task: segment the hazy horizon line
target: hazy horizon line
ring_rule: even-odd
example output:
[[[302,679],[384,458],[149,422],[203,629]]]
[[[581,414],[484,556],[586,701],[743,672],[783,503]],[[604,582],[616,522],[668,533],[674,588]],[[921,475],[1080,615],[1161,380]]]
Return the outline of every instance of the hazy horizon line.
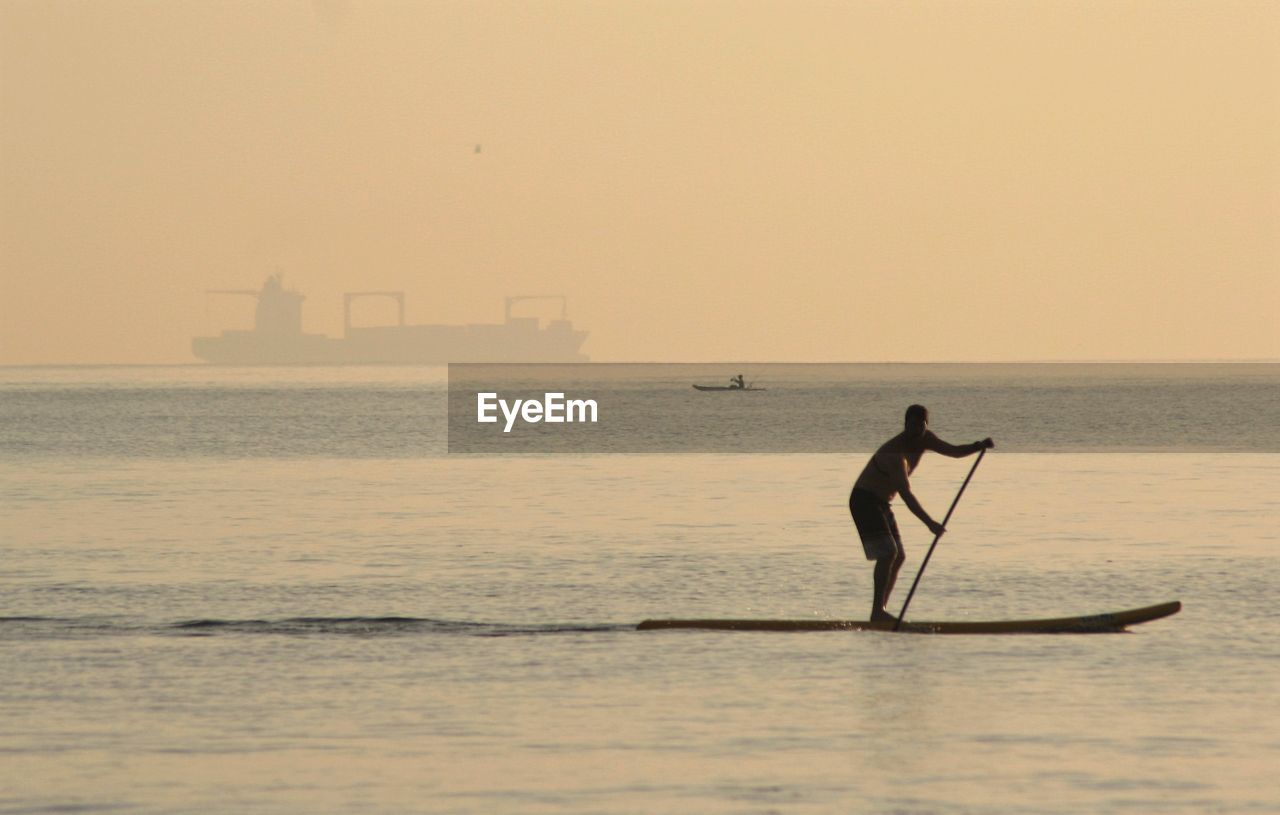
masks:
[[[647,360],[592,360],[584,362],[565,362],[531,363],[550,365],[732,365],[740,366],[757,365],[1058,365],[1081,364],[1095,365],[1118,364],[1280,364],[1280,358],[1148,358],[1094,359],[1026,359],[1004,360],[975,359],[815,361],[797,360],[707,360],[703,361]],[[195,368],[223,370],[238,368],[260,369],[273,368],[345,368],[446,367],[451,363],[383,363],[223,365],[204,362],[138,363],[84,363],[68,362],[64,363],[0,363],[0,369],[115,368]],[[486,364],[531,364],[496,361]]]

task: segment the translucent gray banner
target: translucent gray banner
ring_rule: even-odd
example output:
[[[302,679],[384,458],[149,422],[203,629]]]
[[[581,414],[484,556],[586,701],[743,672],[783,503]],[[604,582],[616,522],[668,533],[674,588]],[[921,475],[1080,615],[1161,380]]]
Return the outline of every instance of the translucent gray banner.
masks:
[[[915,402],[929,407],[933,432],[959,444],[992,435],[1005,451],[1280,451],[1280,364],[770,364],[454,364],[449,366],[449,452],[482,454],[683,453],[800,453],[869,451],[901,429],[904,410]]]

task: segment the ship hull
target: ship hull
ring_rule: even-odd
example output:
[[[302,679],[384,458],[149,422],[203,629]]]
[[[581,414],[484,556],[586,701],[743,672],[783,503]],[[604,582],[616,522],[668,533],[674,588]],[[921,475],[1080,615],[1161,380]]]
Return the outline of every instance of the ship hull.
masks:
[[[432,337],[429,331],[414,332],[411,326],[398,329],[369,329],[354,331],[346,340],[317,335],[301,335],[285,337],[264,337],[253,331],[225,332],[219,337],[198,337],[192,340],[192,350],[195,356],[209,363],[223,365],[349,365],[372,364],[438,364],[476,362],[586,362],[589,358],[578,350],[587,332],[572,332],[574,336],[557,341],[550,338],[506,338],[458,331],[462,336]],[[470,327],[443,326],[449,329]]]

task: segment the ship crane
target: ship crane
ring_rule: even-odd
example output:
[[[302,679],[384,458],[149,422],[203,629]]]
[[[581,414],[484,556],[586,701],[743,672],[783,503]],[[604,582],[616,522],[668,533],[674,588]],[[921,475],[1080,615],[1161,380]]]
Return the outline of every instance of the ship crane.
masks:
[[[523,295],[519,296],[507,296],[505,299],[505,322],[510,322],[512,306],[518,302],[530,300],[559,300],[561,304],[561,320],[567,320],[567,297],[563,295]]]
[[[283,273],[278,273],[268,278],[262,289],[205,289],[205,295],[235,295],[250,296],[257,298],[268,292],[282,290],[283,282]]]
[[[361,297],[388,297],[394,299],[398,306],[398,326],[402,328],[405,326],[405,296],[403,291],[362,291],[360,292],[348,292],[344,294],[344,336],[349,336],[351,328],[351,305],[354,299]]]

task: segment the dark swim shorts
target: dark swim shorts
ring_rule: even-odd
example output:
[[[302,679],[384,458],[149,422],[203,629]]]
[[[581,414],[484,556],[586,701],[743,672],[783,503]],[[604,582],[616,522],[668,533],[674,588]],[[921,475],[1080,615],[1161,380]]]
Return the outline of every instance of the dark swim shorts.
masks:
[[[897,524],[889,504],[867,490],[854,488],[849,499],[849,508],[863,545],[866,558],[872,560],[903,556],[904,552]]]

